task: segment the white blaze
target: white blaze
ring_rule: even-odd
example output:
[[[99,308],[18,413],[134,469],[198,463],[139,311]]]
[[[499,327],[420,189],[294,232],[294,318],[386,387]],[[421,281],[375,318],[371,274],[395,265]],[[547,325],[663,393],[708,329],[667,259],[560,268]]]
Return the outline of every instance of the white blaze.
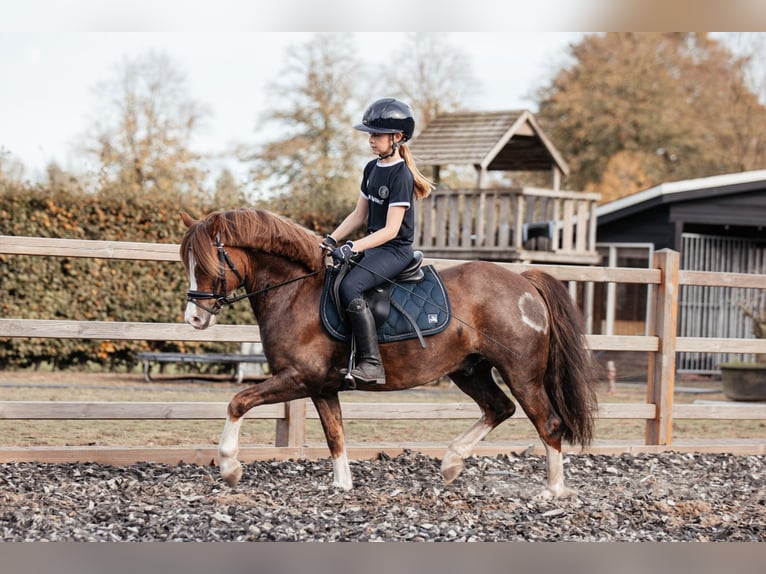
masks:
[[[193,326],[198,329],[204,329],[215,324],[216,320],[214,316],[198,306],[193,301],[188,301],[185,311],[184,318],[185,322]],[[189,270],[190,290],[195,291],[198,289],[195,272],[196,264],[193,254],[189,251]]]

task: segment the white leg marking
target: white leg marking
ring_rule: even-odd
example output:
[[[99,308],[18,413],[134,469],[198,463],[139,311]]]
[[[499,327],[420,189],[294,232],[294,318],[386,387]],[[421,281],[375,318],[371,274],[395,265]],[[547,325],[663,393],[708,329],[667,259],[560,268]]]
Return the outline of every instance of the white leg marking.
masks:
[[[564,482],[563,461],[563,454],[543,441],[546,452],[547,480],[547,487],[535,498],[542,499],[558,498],[576,495],[575,491],[565,486]]]
[[[344,450],[341,455],[332,459],[333,465],[333,486],[348,491],[352,489],[352,477],[346,451]]]
[[[189,301],[185,309],[184,320],[187,323],[198,329],[203,329],[216,324],[216,317]],[[195,274],[196,262],[193,255],[190,251],[188,255],[189,259],[190,291],[196,291],[198,288]]]
[[[220,470],[222,478],[231,486],[237,485],[242,475],[242,470],[241,465],[237,459],[239,448],[239,432],[242,420],[241,418],[235,421],[227,417],[220,441],[218,449]]]
[[[448,484],[455,480],[462,471],[464,466],[464,459],[470,456],[474,448],[493,428],[486,421],[484,416],[477,421],[466,431],[461,435],[453,440],[449,445],[442,461],[441,470],[446,483]]]

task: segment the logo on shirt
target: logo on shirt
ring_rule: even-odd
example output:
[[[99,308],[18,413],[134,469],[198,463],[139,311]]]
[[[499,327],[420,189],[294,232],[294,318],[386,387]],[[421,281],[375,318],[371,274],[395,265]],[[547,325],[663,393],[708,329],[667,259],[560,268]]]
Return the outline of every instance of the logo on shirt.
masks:
[[[388,198],[389,194],[389,190],[387,186],[384,185],[379,188],[378,193],[379,197],[383,199],[384,199]]]

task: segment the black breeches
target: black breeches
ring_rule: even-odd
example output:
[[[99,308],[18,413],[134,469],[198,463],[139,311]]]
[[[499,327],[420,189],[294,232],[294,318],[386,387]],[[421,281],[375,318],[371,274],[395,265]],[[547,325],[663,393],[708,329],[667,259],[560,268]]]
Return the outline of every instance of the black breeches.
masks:
[[[364,251],[364,256],[359,264],[353,266],[342,282],[339,292],[344,311],[351,301],[360,297],[368,290],[394,278],[401,273],[412,260],[413,256],[412,246],[394,247],[384,245]]]

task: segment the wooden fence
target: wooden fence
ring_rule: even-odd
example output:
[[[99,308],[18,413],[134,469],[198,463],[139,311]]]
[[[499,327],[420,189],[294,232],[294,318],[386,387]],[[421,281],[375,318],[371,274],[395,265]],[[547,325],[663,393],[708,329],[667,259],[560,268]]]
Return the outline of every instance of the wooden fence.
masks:
[[[529,261],[548,264],[595,264],[602,260],[596,248],[596,207],[600,194],[520,187],[491,189],[436,189],[429,197],[415,203],[416,230],[415,247],[422,250],[431,257],[459,259],[480,259],[498,261]],[[531,236],[542,233],[541,240],[530,240]]]
[[[586,335],[586,343],[593,351],[612,350],[650,353],[645,403],[602,403],[597,414],[599,418],[645,420],[645,441],[602,444],[597,441],[585,451],[606,453],[671,450],[765,453],[763,436],[743,441],[703,441],[695,444],[672,442],[673,419],[766,419],[766,403],[673,404],[675,361],[677,352],[766,353],[765,340],[678,337],[676,333],[679,285],[708,285],[745,288],[765,288],[766,275],[680,271],[678,253],[668,250],[656,252],[653,269],[537,265],[564,282],[642,283],[654,285],[649,336]],[[257,342],[261,339],[257,326],[220,325],[200,332],[184,324],[173,324],[0,318],[0,337],[82,338],[87,339]],[[223,421],[227,403],[151,402],[66,402],[0,401],[0,419],[34,420],[215,419]],[[17,461],[63,462],[86,461],[123,464],[139,461],[211,463],[217,457],[214,445],[179,447],[121,447],[117,446],[35,447],[0,447],[0,462]],[[0,254],[81,257],[179,262],[177,245],[0,236]],[[319,418],[310,401],[302,400],[279,405],[261,406],[248,413],[249,418],[276,420],[276,444],[241,447],[240,460],[327,457],[326,445],[306,445],[306,420]],[[344,420],[365,419],[385,420],[476,419],[480,412],[474,403],[343,403]],[[408,448],[439,456],[447,444],[349,445],[350,458],[369,458],[382,451],[394,454]],[[520,444],[482,442],[475,454],[493,454],[530,450],[528,441]],[[453,260],[429,259],[439,269],[459,263]],[[520,273],[532,265],[498,263]],[[533,446],[532,452],[542,452],[542,446]]]

